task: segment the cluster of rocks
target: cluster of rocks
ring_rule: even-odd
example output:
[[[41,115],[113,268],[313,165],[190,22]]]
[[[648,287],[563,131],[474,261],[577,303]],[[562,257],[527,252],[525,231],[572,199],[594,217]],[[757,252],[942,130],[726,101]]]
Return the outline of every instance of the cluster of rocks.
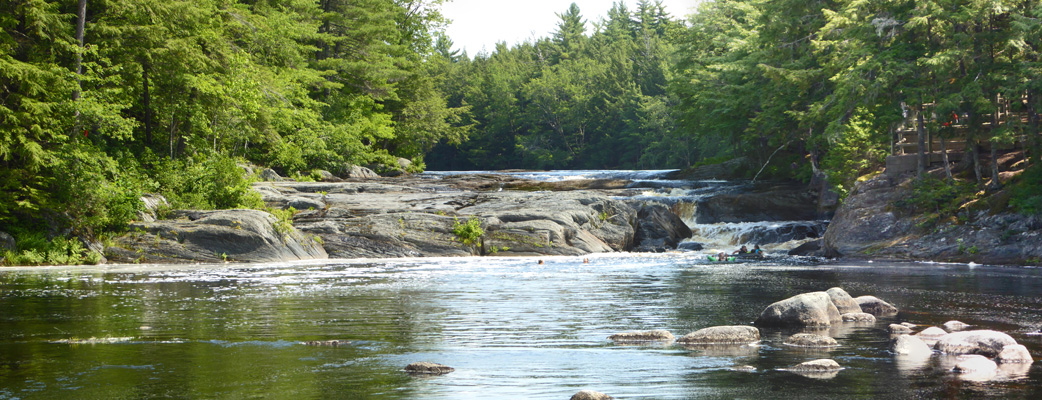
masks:
[[[489,255],[510,256],[556,255],[571,256],[620,251],[659,252],[675,249],[679,242],[691,235],[690,229],[667,205],[638,199],[627,191],[589,189],[598,182],[570,183],[566,190],[533,192],[498,189],[531,181],[508,177],[472,175],[435,179],[412,176],[376,180],[362,179],[316,182],[298,182],[275,177],[274,171],[260,172],[271,180],[253,184],[269,208],[292,211],[292,218],[280,220],[265,211],[245,210],[155,212],[160,208],[170,208],[158,195],[141,199],[147,206],[139,221],[130,225],[128,234],[116,239],[106,253],[111,261],[159,263],[240,261],[263,262],[333,258],[429,257]],[[474,220],[480,228],[471,238],[460,234],[459,227]]]
[[[913,333],[918,326],[910,323],[892,324],[887,328],[892,336],[890,350],[907,367],[924,367],[930,359],[937,358],[940,365],[944,368],[955,372],[965,379],[972,380],[989,380],[1001,373],[1009,375],[1024,375],[1034,361],[1028,349],[1007,334],[992,330],[967,330],[972,326],[958,321],[950,321],[944,324],[943,328],[932,326]]]

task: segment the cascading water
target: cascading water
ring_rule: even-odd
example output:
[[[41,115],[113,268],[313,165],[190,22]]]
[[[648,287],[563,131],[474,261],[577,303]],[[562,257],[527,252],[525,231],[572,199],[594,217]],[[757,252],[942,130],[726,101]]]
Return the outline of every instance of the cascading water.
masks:
[[[814,240],[823,236],[828,220],[803,220],[781,221],[745,220],[734,222],[698,223],[699,220],[733,220],[734,218],[707,217],[712,211],[701,210],[698,205],[715,196],[746,193],[754,190],[754,184],[747,182],[712,180],[691,181],[670,179],[670,174],[676,170],[567,170],[563,171],[517,171],[507,172],[485,171],[451,172],[427,172],[423,174],[434,179],[463,174],[494,174],[547,182],[602,179],[629,180],[628,189],[639,192],[635,197],[631,194],[624,197],[665,204],[691,228],[693,235],[680,247],[690,249],[703,249],[709,252],[731,252],[743,245],[752,246],[759,245],[766,250],[788,250],[810,240]]]

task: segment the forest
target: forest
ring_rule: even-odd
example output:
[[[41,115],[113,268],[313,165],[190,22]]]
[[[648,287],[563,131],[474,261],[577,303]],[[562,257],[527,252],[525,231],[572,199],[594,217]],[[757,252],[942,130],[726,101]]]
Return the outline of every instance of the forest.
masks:
[[[617,1],[605,18],[590,22],[575,4],[558,11],[559,25],[550,35],[472,55],[458,52],[444,32],[443,0],[0,0],[0,87],[0,230],[17,236],[20,250],[81,238],[118,234],[134,217],[144,193],[161,193],[177,208],[263,208],[240,165],[261,165],[298,179],[313,179],[316,169],[341,174],[355,164],[379,171],[396,168],[399,157],[413,161],[411,169],[679,169],[743,157],[753,166],[747,174],[778,179],[825,177],[843,195],[860,176],[880,169],[900,129],[911,129],[917,136],[964,141],[970,160],[934,188],[999,189],[997,150],[1011,146],[1021,149],[1027,164],[1036,164],[1040,153],[1038,109],[1042,106],[1042,2],[1035,0],[708,0],[689,16],[670,16],[658,0]],[[1042,212],[1042,173],[1033,167],[1020,176],[1011,204],[1026,212]]]

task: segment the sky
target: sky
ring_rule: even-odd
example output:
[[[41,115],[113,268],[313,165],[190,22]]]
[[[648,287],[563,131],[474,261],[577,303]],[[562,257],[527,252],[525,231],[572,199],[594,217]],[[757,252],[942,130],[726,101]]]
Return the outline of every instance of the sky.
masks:
[[[465,50],[472,57],[484,48],[490,53],[495,50],[495,44],[501,40],[512,46],[529,39],[547,37],[551,35],[560,20],[556,14],[565,12],[573,1],[578,5],[582,16],[587,22],[587,32],[591,33],[594,22],[606,17],[608,11],[616,0],[448,0],[443,6],[443,14],[453,22],[446,29],[447,34],[454,41],[456,49]],[[685,17],[693,12],[700,0],[662,0],[667,12],[674,17]],[[629,11],[635,11],[637,0],[624,0]]]

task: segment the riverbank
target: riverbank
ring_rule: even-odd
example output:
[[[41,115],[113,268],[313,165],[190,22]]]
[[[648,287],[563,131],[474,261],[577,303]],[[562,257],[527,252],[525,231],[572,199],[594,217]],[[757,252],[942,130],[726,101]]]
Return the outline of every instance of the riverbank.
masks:
[[[958,205],[952,213],[936,212],[916,213],[909,201],[915,196],[914,175],[908,174],[894,176],[883,173],[858,182],[853,191],[838,210],[824,237],[822,255],[833,258],[902,260],[1015,265],[1042,265],[1042,218],[1016,213],[1009,208],[1010,192],[1006,190],[988,194],[981,192],[975,198]]]

